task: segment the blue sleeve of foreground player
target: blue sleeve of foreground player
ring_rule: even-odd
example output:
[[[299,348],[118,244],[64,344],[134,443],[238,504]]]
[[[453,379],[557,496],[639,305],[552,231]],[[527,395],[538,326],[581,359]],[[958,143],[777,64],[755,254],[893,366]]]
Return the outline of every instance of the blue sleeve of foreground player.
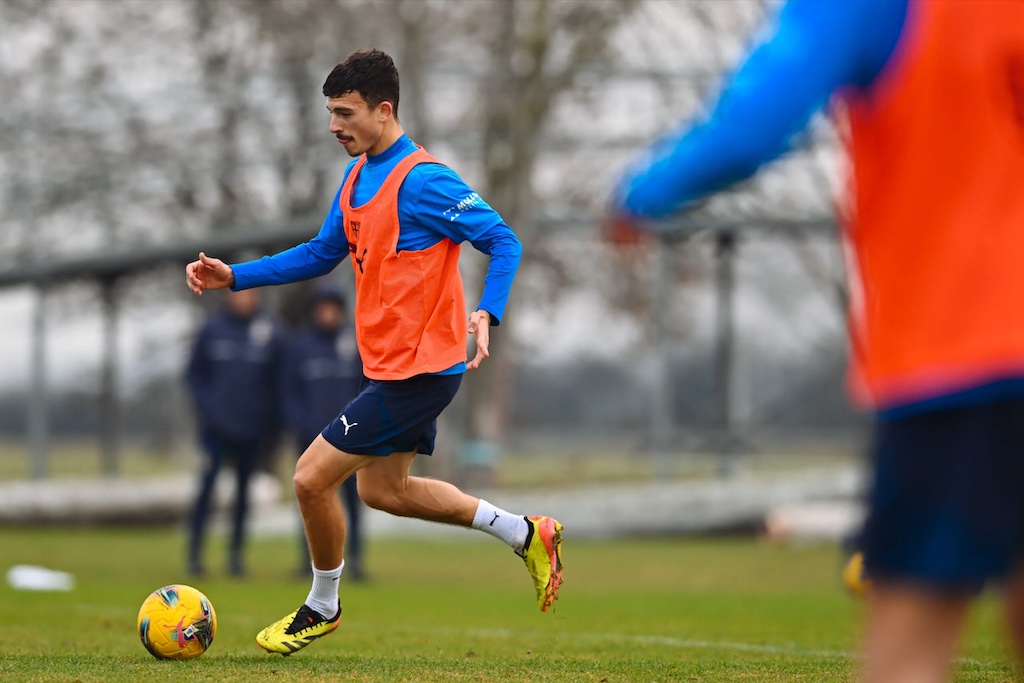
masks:
[[[490,314],[492,327],[499,325],[503,316],[510,293],[512,284],[522,255],[522,245],[510,227],[501,222],[471,241],[473,247],[490,257],[484,281],[482,295],[477,309],[485,310]]]
[[[233,291],[263,286],[284,284],[321,276],[333,270],[349,253],[348,241],[344,232],[343,217],[339,204],[340,188],[331,209],[327,215],[318,234],[311,240],[279,253],[256,260],[232,265],[235,281]]]
[[[400,212],[401,234],[398,245],[399,250],[423,250],[446,237],[457,244],[468,241],[478,250],[490,256],[480,302],[477,308],[490,312],[492,326],[499,325],[504,313],[514,277],[522,255],[522,246],[515,234],[497,213],[452,170],[442,165],[424,164],[415,168],[406,179],[400,195]]]
[[[818,0],[791,0],[782,9],[770,38],[755,49],[727,84],[706,121],[687,125],[658,142],[626,172],[615,193],[618,209],[635,216],[658,218],[675,212],[683,206],[754,174],[761,165],[782,155],[834,92],[846,87],[865,87],[875,79],[897,47],[907,12],[906,0],[872,0],[825,2]]]

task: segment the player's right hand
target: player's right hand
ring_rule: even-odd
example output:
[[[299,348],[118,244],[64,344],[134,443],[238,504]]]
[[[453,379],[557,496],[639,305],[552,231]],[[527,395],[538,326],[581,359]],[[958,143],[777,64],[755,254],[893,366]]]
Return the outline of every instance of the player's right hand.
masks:
[[[197,296],[201,296],[203,291],[209,289],[219,289],[232,286],[234,282],[234,275],[230,266],[219,259],[209,257],[200,251],[199,259],[190,263],[186,266],[186,284]]]
[[[622,249],[643,246],[652,241],[650,231],[643,230],[640,226],[640,219],[623,212],[613,210],[604,220],[602,226],[602,236],[604,241],[616,248]]]

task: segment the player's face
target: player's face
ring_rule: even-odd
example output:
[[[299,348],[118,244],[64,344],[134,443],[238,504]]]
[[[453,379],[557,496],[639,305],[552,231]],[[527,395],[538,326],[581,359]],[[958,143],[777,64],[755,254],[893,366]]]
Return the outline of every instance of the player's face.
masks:
[[[347,153],[353,157],[366,153],[373,155],[385,150],[379,148],[386,122],[390,118],[391,104],[384,101],[376,107],[371,108],[359,92],[350,92],[343,95],[327,99],[327,107],[330,113],[330,131],[344,147]]]

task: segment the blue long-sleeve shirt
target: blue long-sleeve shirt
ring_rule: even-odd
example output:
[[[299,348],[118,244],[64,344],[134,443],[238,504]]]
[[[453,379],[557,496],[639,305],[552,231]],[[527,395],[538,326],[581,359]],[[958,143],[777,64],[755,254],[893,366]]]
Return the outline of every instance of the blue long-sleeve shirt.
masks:
[[[398,199],[399,229],[398,252],[426,250],[446,237],[457,244],[467,241],[490,258],[478,308],[490,313],[492,326],[500,324],[522,252],[520,241],[498,214],[451,169],[440,164],[419,164],[411,170],[401,186]],[[298,281],[323,275],[335,268],[349,254],[340,205],[340,188],[317,236],[307,242],[275,255],[250,262],[232,265],[235,278],[233,290]],[[404,134],[385,151],[375,156],[368,156],[353,191],[352,205],[361,206],[370,200],[399,161],[416,149],[416,145]],[[346,168],[341,187],[345,183],[354,165],[354,160]]]
[[[770,37],[755,49],[727,84],[706,120],[689,124],[663,138],[627,170],[615,193],[617,209],[639,217],[660,218],[675,212],[694,201],[752,175],[761,166],[787,151],[795,138],[835,92],[848,88],[863,88],[874,82],[897,49],[906,19],[908,0],[851,0],[847,1],[791,0],[782,8]]]

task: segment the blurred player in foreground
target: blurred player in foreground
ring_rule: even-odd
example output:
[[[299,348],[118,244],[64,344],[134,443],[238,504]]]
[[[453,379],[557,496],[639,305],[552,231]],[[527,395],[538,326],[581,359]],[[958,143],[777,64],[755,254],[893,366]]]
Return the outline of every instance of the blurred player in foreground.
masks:
[[[454,397],[466,369],[475,369],[488,355],[489,327],[499,324],[521,254],[521,244],[499,215],[455,174],[406,137],[398,119],[399,77],[391,58],[378,50],[357,51],[330,73],[322,89],[330,116],[330,130],[351,158],[335,200],[318,235],[310,241],[264,259],[231,266],[204,254],[186,268],[187,285],[198,295],[207,289],[240,289],[291,282],[327,274],[351,253],[355,280],[355,317],[357,342],[368,385],[316,438],[297,463],[294,483],[313,563],[313,585],[303,606],[257,634],[257,643],[266,650],[288,655],[336,628],[342,612],[337,589],[344,562],[345,520],[336,492],[340,484],[358,471],[358,493],[367,505],[398,515],[475,528],[500,538],[523,558],[534,582],[541,611],[551,607],[561,582],[561,525],[551,517],[514,515],[462,492],[447,482],[410,476],[410,467],[417,453],[432,454],[438,415]],[[459,244],[465,240],[490,257],[480,305],[467,319],[459,265]],[[467,333],[475,335],[476,356],[467,362]]]
[[[656,219],[684,209],[698,199],[746,177],[785,151],[813,114],[829,103],[845,138],[852,168],[843,227],[850,257],[851,391],[877,415],[872,449],[874,474],[863,538],[864,558],[872,583],[863,649],[863,679],[870,682],[941,681],[947,677],[972,596],[986,583],[1003,582],[1007,620],[1018,652],[1024,649],[1024,421],[1024,2],[977,0],[970,2],[907,1],[819,2],[793,0],[783,7],[767,40],[754,50],[728,84],[706,118],[665,138],[630,168],[617,191],[618,210],[637,219]]]

